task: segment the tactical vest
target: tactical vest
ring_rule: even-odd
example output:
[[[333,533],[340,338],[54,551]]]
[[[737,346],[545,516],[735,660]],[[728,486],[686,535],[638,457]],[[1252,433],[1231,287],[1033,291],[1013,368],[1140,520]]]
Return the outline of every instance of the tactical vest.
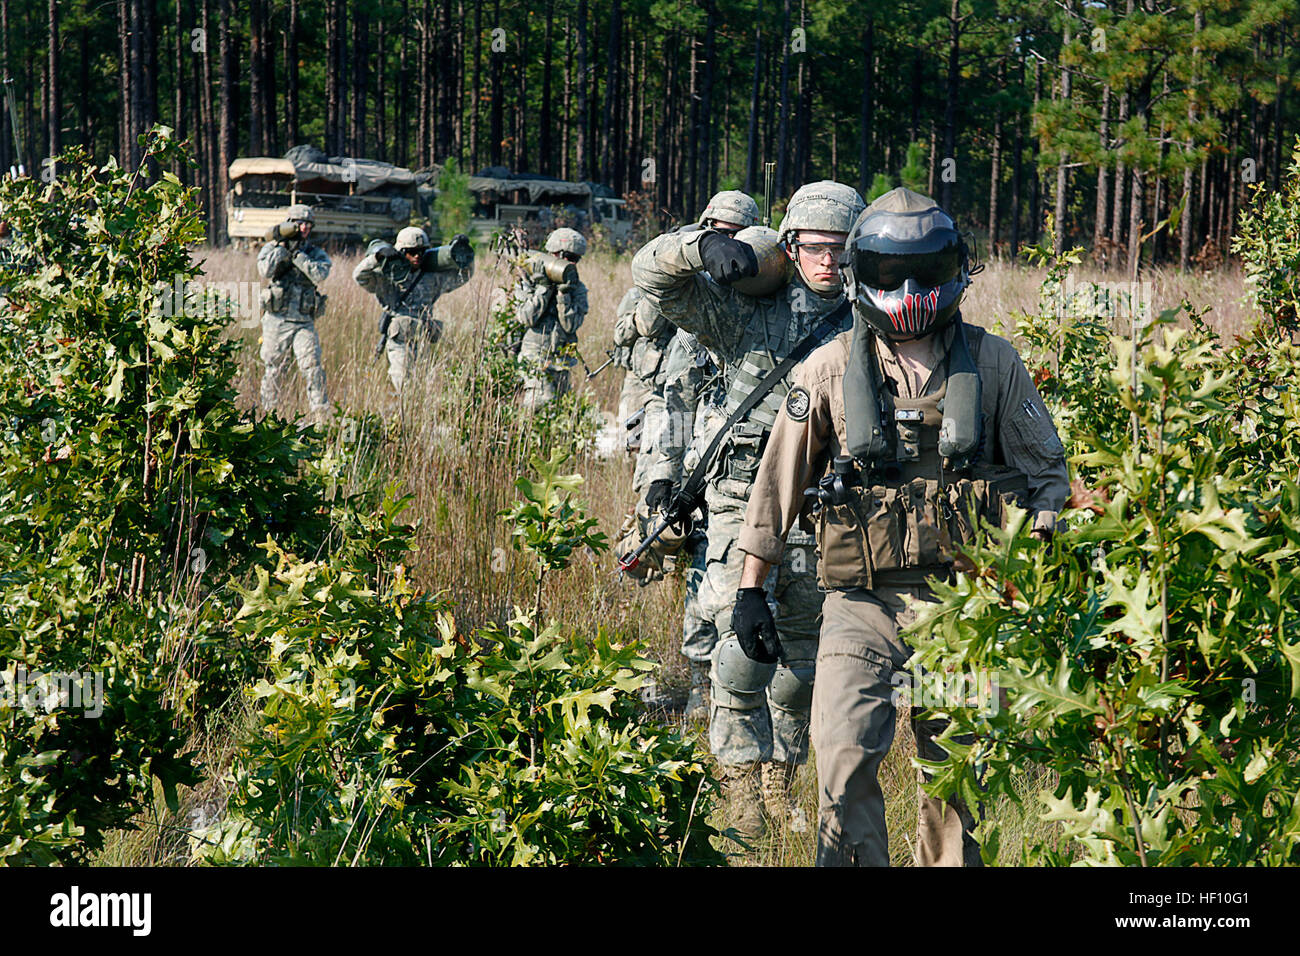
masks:
[[[323,314],[326,298],[303,272],[291,263],[282,275],[271,282],[263,294],[262,304],[264,309],[274,314],[297,313],[308,319],[318,318]]]
[[[930,575],[946,576],[951,570],[957,547],[972,540],[980,519],[996,526],[1002,524],[1005,500],[1023,499],[1027,492],[1027,479],[1014,469],[978,461],[966,472],[944,470],[938,447],[942,419],[941,404],[947,391],[947,382],[939,391],[916,399],[893,398],[899,475],[847,487],[843,504],[822,503],[816,529],[820,549],[819,580],[824,588],[872,588],[884,585],[919,585]]]
[[[744,419],[735,425],[719,459],[717,487],[720,492],[732,498],[747,500],[768,437],[791,386],[790,375],[775,385]],[[744,344],[748,346],[729,370],[731,376],[726,388],[725,408],[728,413],[735,409],[799,343],[805,335],[812,334],[831,310],[819,315],[809,313],[803,335],[794,334],[788,323],[780,332],[780,338],[764,347],[753,333],[749,333]],[[822,341],[829,341],[847,326],[847,318],[845,323],[828,333]]]

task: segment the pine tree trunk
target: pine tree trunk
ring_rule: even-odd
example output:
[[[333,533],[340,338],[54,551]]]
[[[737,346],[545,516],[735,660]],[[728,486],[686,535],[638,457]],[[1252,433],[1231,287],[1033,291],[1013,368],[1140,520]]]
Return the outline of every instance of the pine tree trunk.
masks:
[[[491,165],[498,166],[502,164],[502,141],[504,137],[503,92],[502,74],[504,51],[498,50],[497,38],[493,34],[491,49],[491,135],[489,153]],[[494,0],[493,28],[500,26],[500,0]]]
[[[1023,138],[1023,119],[1018,110],[1013,114],[1014,136],[1010,228],[1010,256],[1013,261],[1018,258],[1020,242],[1020,223],[1022,196]],[[1024,64],[1022,59],[1019,65],[1018,85],[1023,91],[1024,83]]]
[[[618,114],[617,92],[618,88],[617,73],[622,25],[622,11],[621,0],[612,0],[606,48],[606,76],[604,100],[602,104],[600,182],[610,183],[613,175],[613,145],[615,137],[614,121]],[[710,1],[706,6],[710,24],[712,21],[712,5]]]
[[[285,88],[286,146],[291,147],[299,142],[299,94],[298,41],[300,9],[298,0],[290,0],[288,26],[286,33],[285,80]]]
[[[370,69],[369,58],[369,18],[364,6],[358,5],[354,10],[352,22],[352,38],[353,66],[352,75],[350,131],[348,153],[354,157],[364,157],[368,155],[366,144],[366,131],[367,125],[366,112],[367,90]]]
[[[588,0],[578,0],[577,23],[577,71],[576,106],[577,112],[576,163],[575,180],[588,180],[590,170],[588,131],[589,124],[588,107],[589,74],[588,69],[588,33],[589,5]]]
[[[950,160],[955,163],[957,158],[956,127],[956,116],[958,107],[960,76],[960,43],[961,33],[960,0],[951,0],[949,16],[949,42],[943,127],[943,158],[945,162]],[[940,205],[951,210],[953,195],[951,177],[943,174],[940,178]]]
[[[209,15],[210,0],[201,0],[201,26],[204,43],[201,55],[200,69],[196,71],[197,92],[196,97],[199,103],[203,133],[199,138],[203,154],[201,167],[203,174],[203,192],[208,241],[214,245],[220,242],[223,231],[223,216],[218,199],[219,181],[217,170],[219,159],[217,128],[212,98],[211,50],[208,41],[212,34]]]
[[[757,0],[757,9],[755,21],[752,86],[747,143],[746,171],[744,191],[752,195],[756,189],[759,158],[758,147],[758,131],[760,99],[760,81],[762,70],[762,0]]]
[[[1066,248],[1066,232],[1067,192],[1069,184],[1068,169],[1069,150],[1061,148],[1057,170],[1055,204],[1054,211],[1055,231],[1054,254],[1060,256]],[[1071,71],[1063,65],[1061,71],[1061,99],[1067,108],[1071,105]],[[1063,37],[1063,44],[1068,46],[1071,40],[1071,28],[1067,19]],[[1067,3],[1066,8],[1067,17],[1072,13],[1072,4]]]
[[[868,13],[863,42],[863,62],[864,66],[860,106],[859,149],[859,166],[858,191],[865,199],[871,187],[872,170],[870,161],[873,126],[874,36],[874,17]]]
[[[229,187],[229,168],[235,153],[235,121],[232,101],[234,97],[234,77],[233,46],[230,35],[230,0],[217,0],[219,41],[219,67],[220,71],[219,90],[219,143],[216,176],[216,217],[218,221],[218,244],[225,245],[228,241],[225,224],[225,209]]]
[[[790,0],[782,0],[782,24],[780,37],[782,53],[781,60],[777,132],[777,145],[775,186],[774,190],[777,195],[784,196],[787,192],[786,186],[789,173],[789,116],[790,32]]]
[[[999,240],[1000,208],[1001,152],[1003,117],[1000,99],[995,107],[990,159],[990,179],[988,225],[989,243],[989,257],[995,256]],[[997,85],[999,92],[1003,85],[1004,64],[999,63],[997,77]]]
[[[131,97],[132,61],[130,40],[131,32],[131,12],[127,0],[117,0],[118,37],[121,89],[121,97],[119,123],[118,151],[120,164],[125,167],[130,166],[132,161],[132,136]]]
[[[1098,161],[1098,169],[1094,218],[1093,259],[1104,268],[1108,268],[1111,258],[1106,249],[1107,238],[1106,234],[1109,206],[1109,180],[1105,161]],[[1110,151],[1109,131],[1110,86],[1104,85],[1102,95],[1102,103],[1100,119],[1100,143],[1103,156]]]
[[[551,101],[552,91],[553,30],[554,0],[546,0],[542,64],[542,90],[540,108],[539,139],[539,172],[550,175],[555,167],[553,152],[552,126],[553,114]]]
[[[59,20],[56,0],[48,0],[48,64],[47,69],[48,81],[47,156],[54,157],[61,151],[61,103],[58,54],[59,42]]]

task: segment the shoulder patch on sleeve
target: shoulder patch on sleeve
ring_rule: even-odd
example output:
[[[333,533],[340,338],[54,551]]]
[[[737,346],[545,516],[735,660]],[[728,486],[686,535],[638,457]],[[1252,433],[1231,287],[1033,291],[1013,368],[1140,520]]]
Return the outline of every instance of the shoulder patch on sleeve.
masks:
[[[789,391],[785,404],[785,410],[790,419],[796,422],[802,422],[807,420],[810,412],[811,400],[809,392],[803,386],[795,386]]]

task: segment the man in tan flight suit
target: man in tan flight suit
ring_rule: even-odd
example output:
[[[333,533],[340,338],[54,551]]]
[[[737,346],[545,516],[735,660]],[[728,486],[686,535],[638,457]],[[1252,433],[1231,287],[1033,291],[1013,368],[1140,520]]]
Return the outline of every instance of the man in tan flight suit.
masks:
[[[950,217],[930,199],[900,187],[877,200],[856,220],[841,261],[855,325],[808,355],[779,413],[753,486],[739,545],[746,555],[732,624],[746,651],[761,656],[782,653],[761,586],[770,566],[780,561],[788,533],[815,494],[820,584],[826,590],[812,707],[812,736],[820,785],[817,865],[889,865],[888,843],[878,769],[893,742],[896,718],[893,675],[904,668],[912,652],[897,634],[912,618],[903,599],[933,600],[927,578],[953,574],[956,546],[972,537],[969,507],[994,524],[1001,520],[1004,496],[1013,496],[1034,515],[1035,537],[1050,538],[1069,492],[1062,444],[1027,370],[1011,343],[962,321],[958,307],[971,273],[965,244]],[[981,865],[970,810],[956,798],[947,804],[921,793],[916,856],[919,865]],[[913,720],[920,757],[942,761],[945,752],[934,742],[945,723]]]

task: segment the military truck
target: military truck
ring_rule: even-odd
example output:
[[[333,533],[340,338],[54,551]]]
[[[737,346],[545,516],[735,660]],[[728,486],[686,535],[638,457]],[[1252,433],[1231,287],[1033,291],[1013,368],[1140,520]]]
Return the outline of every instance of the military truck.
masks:
[[[231,187],[226,198],[226,229],[231,241],[241,246],[261,243],[268,228],[284,220],[289,205],[305,202],[315,211],[314,240],[344,244],[379,238],[393,239],[397,231],[407,225],[420,206],[418,188],[429,175],[374,160],[349,157],[329,157],[314,147],[296,146],[282,157],[255,157],[235,159],[229,169]]]
[[[613,197],[609,188],[590,183],[576,183],[529,173],[511,173],[502,167],[490,167],[469,178],[468,188],[474,198],[470,227],[471,237],[479,241],[487,241],[495,234],[503,234],[517,225],[528,234],[530,246],[539,247],[548,232],[560,226],[568,226],[588,233],[596,224],[607,230],[611,241],[617,246],[623,245],[631,234],[632,222],[624,200]]]

